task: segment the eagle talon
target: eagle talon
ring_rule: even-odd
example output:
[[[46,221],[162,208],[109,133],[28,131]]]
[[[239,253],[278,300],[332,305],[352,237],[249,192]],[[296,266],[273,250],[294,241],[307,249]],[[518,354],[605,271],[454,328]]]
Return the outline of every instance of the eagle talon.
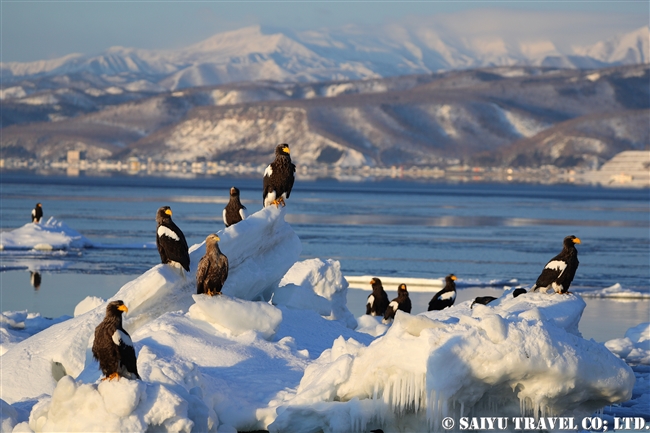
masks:
[[[119,373],[115,372],[111,374],[110,375],[103,378],[102,381],[109,380],[109,382],[113,380],[113,379],[117,379],[119,382],[120,377]]]

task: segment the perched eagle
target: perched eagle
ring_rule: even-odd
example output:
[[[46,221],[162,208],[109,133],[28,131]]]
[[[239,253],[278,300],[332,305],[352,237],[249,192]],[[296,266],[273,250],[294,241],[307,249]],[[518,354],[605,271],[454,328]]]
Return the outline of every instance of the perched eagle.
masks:
[[[230,190],[230,199],[223,211],[223,220],[226,227],[228,227],[239,222],[243,220],[247,217],[246,211],[246,207],[241,204],[240,197],[240,192],[238,188],[232,187]]]
[[[40,223],[41,220],[43,216],[43,212],[41,203],[37,203],[35,207],[31,212],[31,218],[33,223]]]
[[[542,288],[545,292],[550,286],[556,293],[563,294],[568,293],[569,287],[574,277],[579,264],[578,257],[578,252],[574,245],[581,243],[580,239],[572,235],[564,238],[563,243],[563,250],[546,264],[541,274],[532,289],[534,292]]]
[[[400,310],[410,314],[412,307],[411,301],[405,284],[400,284],[398,288],[398,296],[390,302],[385,312],[384,316],[384,320],[387,321],[394,318],[397,310]]]
[[[197,290],[197,294],[205,293],[211,296],[220,294],[223,286],[228,276],[228,272],[229,268],[228,259],[220,250],[218,243],[220,239],[217,234],[209,234],[206,239],[206,252],[199,262],[196,274]]]
[[[458,278],[453,274],[449,274],[445,279],[446,283],[444,288],[440,291],[435,294],[429,303],[428,311],[441,310],[445,308],[450,307],[454,304],[456,297],[456,289],[455,282]]]
[[[162,263],[168,263],[172,265],[179,264],[185,271],[189,272],[190,259],[188,251],[188,246],[184,234],[171,219],[172,211],[169,206],[164,206],[158,209],[156,217],[157,225],[157,233],[156,242]]]
[[[476,297],[470,306],[471,310],[475,304],[479,304],[486,305],[491,302],[497,299],[496,297],[490,296],[485,296],[481,297]]]
[[[378,278],[372,278],[370,282],[373,290],[372,294],[369,295],[367,299],[366,310],[366,315],[379,316],[383,316],[385,313],[389,303],[387,295],[383,288],[381,280]]]
[[[130,336],[122,327],[122,313],[129,310],[120,299],[109,303],[106,309],[106,315],[104,319],[95,329],[95,338],[92,349],[93,357],[99,362],[100,368],[105,376],[103,380],[124,377],[131,379],[135,378],[140,379],[137,369],[137,365],[136,354]]]
[[[291,161],[290,152],[288,144],[279,144],[275,150],[275,159],[265,170],[263,181],[263,206],[266,207],[271,204],[275,204],[276,208],[280,204],[285,205],[285,199],[289,198],[295,179],[295,166]]]

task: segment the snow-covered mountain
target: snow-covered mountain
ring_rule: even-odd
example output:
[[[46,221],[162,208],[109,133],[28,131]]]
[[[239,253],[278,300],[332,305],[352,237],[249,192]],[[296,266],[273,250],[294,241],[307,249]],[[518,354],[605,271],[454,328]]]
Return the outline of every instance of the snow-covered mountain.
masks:
[[[197,86],[216,85],[233,82],[268,80],[308,82],[330,80],[363,79],[426,73],[450,69],[521,65],[579,68],[588,68],[648,62],[648,26],[590,46],[572,47],[569,51],[560,49],[551,40],[515,41],[496,35],[488,37],[464,37],[423,23],[418,25],[390,24],[374,29],[350,26],[339,29],[297,32],[270,30],[255,26],[218,34],[199,43],[178,50],[150,50],[114,47],[98,55],[73,54],[57,59],[23,63],[7,62],[0,64],[5,89],[23,81],[65,75],[67,82],[94,80],[99,87],[130,86],[129,90],[173,90]]]
[[[477,159],[481,165],[596,165],[623,150],[641,150],[650,148],[648,125],[650,65],[632,65],[592,70],[527,67],[501,67],[374,79],[303,83],[249,82],[154,93],[124,91],[112,86],[109,91],[72,89],[40,92],[18,98],[4,100],[0,119],[5,126],[0,157],[56,160],[65,157],[67,150],[85,151],[87,159],[140,157],[158,162],[211,161],[260,165],[268,163],[269,149],[281,142],[291,143],[292,154],[301,166],[354,166],[437,165],[449,159]]]

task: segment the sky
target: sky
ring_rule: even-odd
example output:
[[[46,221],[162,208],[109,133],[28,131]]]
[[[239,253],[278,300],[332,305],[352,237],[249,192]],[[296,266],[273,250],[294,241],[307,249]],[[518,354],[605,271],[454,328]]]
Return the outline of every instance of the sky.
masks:
[[[177,49],[198,42],[218,33],[253,25],[261,25],[265,33],[278,29],[296,31],[339,28],[346,26],[376,27],[395,22],[403,24],[424,20],[437,27],[445,27],[461,35],[487,35],[497,32],[518,39],[552,38],[560,45],[581,45],[590,44],[648,25],[650,20],[650,4],[647,0],[583,1],[554,0],[538,1],[507,0],[503,1],[422,1],[310,1],[300,0],[278,1],[260,1],[234,0],[230,1],[90,0],[0,0],[0,60],[4,62],[18,61],[23,62],[58,58],[72,53],[97,54],[113,46],[153,49]]]

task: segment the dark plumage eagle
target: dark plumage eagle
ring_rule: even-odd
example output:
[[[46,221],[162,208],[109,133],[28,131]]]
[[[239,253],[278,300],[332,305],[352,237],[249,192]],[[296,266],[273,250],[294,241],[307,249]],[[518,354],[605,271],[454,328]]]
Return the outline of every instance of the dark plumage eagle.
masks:
[[[295,179],[295,166],[291,161],[290,152],[288,144],[279,144],[275,150],[275,159],[265,170],[263,181],[263,206],[266,207],[271,204],[275,204],[276,208],[280,204],[285,205],[285,199],[289,198]]]
[[[189,272],[190,259],[188,251],[188,245],[183,233],[171,219],[172,212],[169,206],[164,206],[158,209],[156,217],[157,225],[157,232],[156,241],[162,264],[168,263],[172,265],[176,263],[180,265],[185,271]]]
[[[246,207],[241,204],[240,197],[240,192],[238,188],[232,187],[230,190],[230,199],[223,211],[223,218],[225,226],[228,227],[239,222],[243,220],[247,217],[246,211]]]
[[[218,243],[220,239],[217,234],[209,234],[206,239],[206,252],[199,262],[196,274],[197,290],[197,294],[205,293],[211,296],[220,294],[223,286],[228,276],[229,265],[227,257],[221,252]]]
[[[455,282],[457,279],[456,275],[450,274],[445,277],[445,287],[434,295],[429,303],[428,311],[441,310],[445,308],[450,307],[454,304],[456,297],[456,287]]]
[[[491,296],[484,296],[482,297],[476,297],[470,306],[470,309],[473,309],[473,306],[476,304],[486,305],[498,298]]]
[[[397,310],[400,310],[410,314],[412,307],[411,301],[405,284],[400,284],[398,288],[398,296],[390,302],[385,312],[384,317],[385,321],[393,319],[395,315]]]
[[[545,291],[550,287],[557,293],[563,294],[568,293],[569,287],[574,278],[577,269],[579,265],[578,256],[578,252],[574,245],[581,243],[580,239],[572,235],[564,238],[563,243],[563,250],[546,264],[541,274],[532,289],[534,291],[541,289]]]
[[[35,207],[32,211],[31,214],[31,218],[33,223],[40,223],[41,220],[43,216],[43,212],[41,203],[37,203]]]
[[[383,288],[382,281],[378,278],[372,278],[370,282],[373,290],[372,294],[369,295],[367,299],[366,310],[366,315],[379,316],[384,316],[389,303],[387,295]]]
[[[92,349],[93,357],[99,362],[100,368],[105,377],[102,380],[119,378],[124,377],[131,379],[135,378],[140,379],[137,369],[137,362],[135,350],[129,334],[122,328],[122,313],[129,310],[120,299],[109,303],[106,309],[106,315],[104,319],[95,329],[95,338]]]

